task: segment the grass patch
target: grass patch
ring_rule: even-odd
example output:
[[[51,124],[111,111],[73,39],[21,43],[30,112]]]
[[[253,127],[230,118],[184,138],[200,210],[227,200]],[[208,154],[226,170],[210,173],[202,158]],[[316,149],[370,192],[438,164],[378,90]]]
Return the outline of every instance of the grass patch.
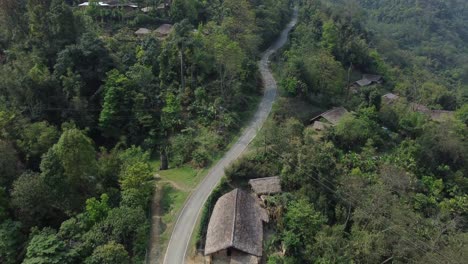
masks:
[[[171,168],[163,171],[159,171],[160,161],[153,160],[151,163],[153,168],[157,173],[160,177],[160,181],[164,182],[169,181],[173,183],[178,187],[183,190],[188,191],[195,188],[198,184],[203,178],[206,174],[208,170],[207,168],[201,169],[196,169],[191,166],[187,164],[175,168]]]
[[[161,219],[163,226],[163,230],[161,236],[161,242],[164,246],[168,242],[169,238],[178,215],[184,204],[189,194],[189,192],[180,191],[173,186],[169,183],[163,183],[161,190],[162,192],[161,205],[163,213]]]

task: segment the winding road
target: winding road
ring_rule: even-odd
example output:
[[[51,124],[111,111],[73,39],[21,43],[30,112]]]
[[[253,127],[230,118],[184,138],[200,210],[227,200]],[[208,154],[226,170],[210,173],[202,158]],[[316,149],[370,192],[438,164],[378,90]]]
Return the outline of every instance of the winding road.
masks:
[[[264,87],[264,94],[261,102],[254,116],[238,140],[217,164],[213,166],[205,178],[192,193],[179,215],[178,219],[172,233],[164,259],[164,264],[181,264],[185,262],[187,252],[191,237],[201,211],[205,202],[224,174],[224,169],[241,155],[255,137],[265,122],[270,112],[277,93],[277,85],[275,80],[269,67],[269,60],[270,56],[283,46],[287,41],[289,33],[296,24],[298,16],[298,9],[295,8],[292,20],[282,32],[279,38],[272,44],[270,48],[263,53],[259,63],[259,67]]]

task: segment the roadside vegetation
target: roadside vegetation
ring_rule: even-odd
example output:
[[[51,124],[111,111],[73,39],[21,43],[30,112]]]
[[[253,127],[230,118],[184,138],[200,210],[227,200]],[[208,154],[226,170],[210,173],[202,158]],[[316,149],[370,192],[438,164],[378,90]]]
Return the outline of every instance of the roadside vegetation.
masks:
[[[190,191],[203,176],[205,170],[220,154],[236,135],[258,101],[261,90],[256,64],[259,53],[280,31],[290,12],[288,0],[222,1],[175,0],[163,9],[156,8],[165,1],[134,1],[139,7],[102,8],[98,1],[90,1],[89,6],[79,7],[80,1],[46,0],[5,0],[0,3],[0,155],[0,263],[141,263],[146,259],[151,215],[150,202],[155,190],[162,190],[163,222],[172,223]],[[165,23],[173,24],[172,30],[165,38],[154,34],[137,37],[134,33],[140,26],[153,30]],[[152,7],[143,13],[141,7]]]

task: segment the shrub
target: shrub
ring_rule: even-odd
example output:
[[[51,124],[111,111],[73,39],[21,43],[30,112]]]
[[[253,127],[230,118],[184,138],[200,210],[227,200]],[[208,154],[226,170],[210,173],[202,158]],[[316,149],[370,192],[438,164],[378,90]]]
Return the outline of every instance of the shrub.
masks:
[[[192,154],[192,163],[194,167],[201,168],[202,168],[209,164],[208,163],[210,159],[208,152],[203,148],[202,147],[198,147]]]
[[[180,134],[171,138],[170,142],[171,158],[172,163],[176,166],[180,166],[185,163],[189,161],[195,148],[195,143],[192,136],[185,134]]]
[[[246,180],[256,178],[261,178],[266,177],[273,176],[278,173],[278,169],[271,163],[259,156],[252,155],[248,155],[241,158],[225,169],[225,174],[229,182],[241,180]]]

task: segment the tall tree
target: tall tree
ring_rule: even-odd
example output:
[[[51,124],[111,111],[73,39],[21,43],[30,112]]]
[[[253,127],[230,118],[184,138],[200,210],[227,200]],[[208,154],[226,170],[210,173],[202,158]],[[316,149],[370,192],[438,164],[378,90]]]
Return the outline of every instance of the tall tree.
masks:
[[[41,165],[42,176],[46,182],[54,192],[57,198],[62,204],[62,209],[65,211],[69,210],[74,211],[78,210],[88,196],[94,193],[95,186],[94,185],[97,180],[98,173],[97,154],[94,148],[94,142],[81,131],[75,128],[71,128],[63,132],[59,140],[44,156]]]

